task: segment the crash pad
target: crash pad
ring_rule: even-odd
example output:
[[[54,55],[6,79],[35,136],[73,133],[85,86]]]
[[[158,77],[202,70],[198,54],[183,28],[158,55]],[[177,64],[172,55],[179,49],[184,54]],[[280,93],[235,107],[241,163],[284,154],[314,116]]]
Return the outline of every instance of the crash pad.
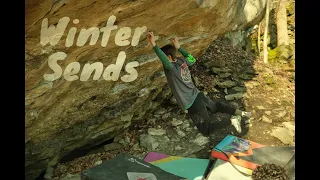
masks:
[[[231,162],[224,161],[220,159],[217,159],[212,169],[207,178],[207,180],[252,180],[251,176],[252,174],[252,170],[247,168],[242,167],[237,165],[233,165],[236,167],[234,167],[229,163]],[[239,172],[242,172],[249,175],[246,176]],[[238,169],[239,171],[236,170]]]
[[[295,146],[268,146],[234,136],[228,135],[217,145],[214,148],[211,153],[211,156],[226,161],[230,161],[234,164],[247,168],[254,170],[259,166],[266,163],[270,163],[278,165],[283,167],[288,163],[295,153]]]
[[[103,163],[99,165],[86,170],[81,173],[81,180],[107,180],[105,179],[112,180],[166,180],[170,179],[175,180],[181,180],[185,178],[169,173],[165,171],[160,168],[149,163],[127,154],[120,154],[114,158],[109,160],[104,161]]]
[[[145,156],[144,161],[148,162],[162,169],[167,172],[183,177],[189,180],[201,179],[204,173],[209,162],[209,159],[205,159],[191,158],[186,157],[172,156],[160,153],[154,152],[150,152]]]

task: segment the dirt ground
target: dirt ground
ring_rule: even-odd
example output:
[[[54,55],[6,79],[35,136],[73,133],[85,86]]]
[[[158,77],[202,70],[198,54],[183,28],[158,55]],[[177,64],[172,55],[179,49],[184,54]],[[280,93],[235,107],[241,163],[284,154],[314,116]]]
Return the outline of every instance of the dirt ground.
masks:
[[[292,77],[293,75],[292,69],[294,68],[287,65],[283,65],[279,67],[265,64],[260,61],[254,63],[254,68],[259,72],[260,72],[256,79],[259,85],[255,86],[247,91],[248,97],[244,99],[247,105],[245,110],[252,112],[253,114],[252,126],[244,137],[244,138],[258,142],[262,144],[278,146],[285,145],[280,140],[276,138],[271,136],[270,133],[274,127],[280,126],[284,122],[292,122],[294,125],[295,115],[295,85]],[[264,116],[273,121],[270,123],[262,121],[262,116]],[[271,83],[267,80],[270,73],[274,81]]]

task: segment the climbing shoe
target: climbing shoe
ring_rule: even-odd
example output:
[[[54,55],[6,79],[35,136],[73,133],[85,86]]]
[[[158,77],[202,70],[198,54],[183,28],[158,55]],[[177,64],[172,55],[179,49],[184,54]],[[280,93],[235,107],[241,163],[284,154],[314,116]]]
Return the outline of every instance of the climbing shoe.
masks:
[[[242,132],[241,127],[241,117],[239,116],[232,116],[231,118],[231,122],[233,126],[234,126],[238,133],[241,133]]]

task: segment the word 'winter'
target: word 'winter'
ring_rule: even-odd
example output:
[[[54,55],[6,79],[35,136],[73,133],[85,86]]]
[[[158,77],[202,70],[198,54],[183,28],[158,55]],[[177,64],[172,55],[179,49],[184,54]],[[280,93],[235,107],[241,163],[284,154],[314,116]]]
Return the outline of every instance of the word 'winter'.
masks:
[[[80,77],[76,74],[80,72],[81,66],[79,62],[72,62],[65,68],[64,72],[57,62],[57,61],[66,59],[67,54],[63,52],[57,52],[49,56],[48,63],[49,67],[55,72],[52,74],[44,74],[44,79],[48,81],[53,81],[60,78],[63,74],[64,79],[68,81],[74,81],[80,79],[80,81],[87,81],[93,72],[94,70],[93,80],[98,80],[102,75],[105,80],[109,80],[118,81],[126,56],[125,51],[120,51],[116,63],[108,66],[104,71],[102,62],[96,62],[92,64],[88,63],[84,65]],[[101,44],[102,47],[106,47],[110,37],[111,31],[118,29],[118,25],[114,25],[116,18],[113,14],[108,20],[106,26],[101,28],[93,27],[86,29],[82,28],[79,33],[75,45],[79,47],[84,46],[90,37],[91,37],[89,45],[95,45],[102,33]],[[58,22],[56,26],[52,25],[48,26],[48,20],[46,17],[42,22],[40,36],[40,43],[43,47],[49,43],[52,46],[56,46],[61,39],[70,21],[70,17],[63,17]],[[135,28],[131,41],[129,39],[132,33],[130,27],[122,27],[116,33],[114,41],[117,46],[126,46],[131,44],[131,46],[138,46],[140,38],[143,33],[147,31],[147,27],[145,26]],[[125,70],[128,74],[121,77],[120,79],[125,82],[132,82],[138,77],[138,73],[135,68],[140,65],[137,61],[126,63]],[[65,42],[65,46],[68,48],[74,45],[77,29],[76,27],[71,27],[68,32]],[[74,19],[72,24],[78,24],[80,20]]]

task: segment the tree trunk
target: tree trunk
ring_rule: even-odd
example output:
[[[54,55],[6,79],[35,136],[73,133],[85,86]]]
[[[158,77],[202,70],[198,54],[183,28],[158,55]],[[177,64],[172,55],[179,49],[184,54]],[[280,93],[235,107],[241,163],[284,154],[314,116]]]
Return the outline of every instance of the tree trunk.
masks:
[[[268,63],[268,55],[267,42],[268,30],[269,14],[269,7],[270,5],[269,0],[267,0],[266,3],[267,3],[266,6],[266,12],[265,17],[266,21],[264,33],[264,47],[263,45],[264,53],[264,63]]]
[[[285,60],[289,58],[289,46],[288,39],[287,20],[287,15],[286,8],[287,0],[279,0],[278,5],[276,21],[277,25],[277,37],[278,57],[281,59]]]
[[[258,37],[257,42],[258,54],[259,58],[260,56],[260,41],[261,43],[260,36],[261,36],[260,33],[261,29],[260,31],[261,23],[259,23],[258,28]]]

